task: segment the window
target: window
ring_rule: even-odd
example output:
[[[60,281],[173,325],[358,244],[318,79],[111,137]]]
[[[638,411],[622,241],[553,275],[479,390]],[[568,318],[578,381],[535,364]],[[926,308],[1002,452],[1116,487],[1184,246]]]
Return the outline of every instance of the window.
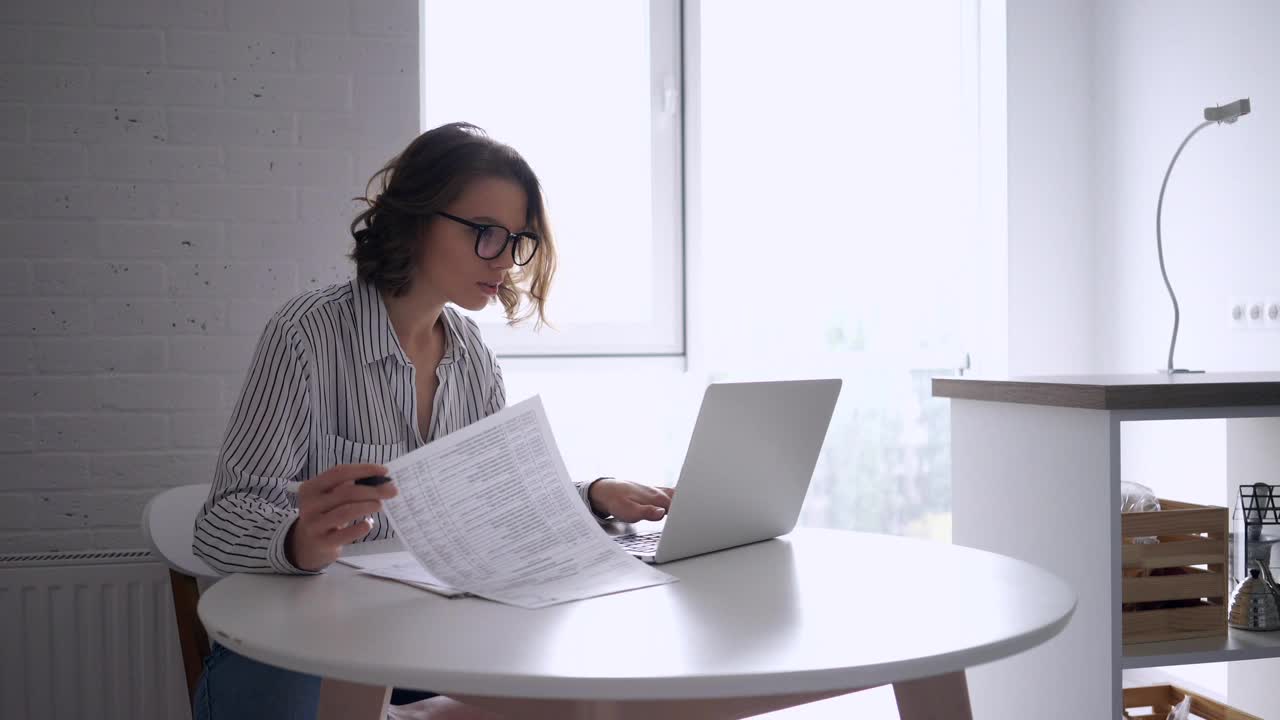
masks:
[[[509,112],[534,96],[526,86],[489,93],[469,68],[465,77],[426,72],[424,126],[467,116],[525,152],[548,186],[566,257],[554,314],[565,330],[500,346],[510,402],[541,394],[566,463],[577,480],[605,474],[656,484],[674,483],[707,382],[838,376],[845,382],[800,523],[950,539],[950,436],[948,404],[931,398],[930,377],[954,372],[971,352],[980,359],[994,309],[987,304],[1006,280],[996,275],[978,230],[979,208],[976,0],[923,0],[874,4],[800,0],[783,4],[684,0],[681,24],[670,2],[517,3],[498,21],[496,5],[427,0],[426,63],[445,63],[463,51],[429,47],[459,15],[486,15],[488,28],[549,27],[546,42],[579,49],[538,59],[538,80],[555,99],[541,104],[583,119],[578,126]],[[650,224],[624,228],[630,243],[650,243],[650,263],[613,251],[625,245],[610,237],[597,245],[599,223],[630,214]],[[626,355],[685,350],[687,366],[655,365],[638,358],[526,358],[536,343],[562,354]],[[659,68],[683,62],[683,139],[664,97],[682,73]],[[597,162],[612,174],[644,179],[632,187],[579,180]],[[678,303],[646,316],[665,291]],[[682,183],[686,203],[659,198]],[[591,154],[575,155],[583,137],[590,137]],[[609,71],[583,70],[584,58]],[[687,344],[679,343],[686,310]],[[682,254],[679,227],[689,228]],[[683,54],[667,46],[681,37]],[[582,39],[584,27],[600,35]],[[606,276],[614,289],[595,284]]]
[[[700,235],[692,253],[690,352],[711,379],[761,379],[822,376],[843,378],[843,389],[802,515],[803,524],[949,538],[950,478],[949,405],[931,397],[930,376],[954,372],[971,351],[982,317],[978,291],[990,281],[976,260],[978,198],[975,3],[937,0],[869,4],[797,0],[785,4],[701,2],[699,63]]]
[[[516,147],[540,175],[562,261],[547,312],[555,327],[534,335],[531,323],[516,329],[506,327],[498,305],[475,317],[500,355],[678,355],[684,353],[683,304],[683,220],[681,162],[679,3],[672,0],[591,2],[584,0],[425,0],[423,7],[422,128],[459,120],[475,123],[495,138]]]

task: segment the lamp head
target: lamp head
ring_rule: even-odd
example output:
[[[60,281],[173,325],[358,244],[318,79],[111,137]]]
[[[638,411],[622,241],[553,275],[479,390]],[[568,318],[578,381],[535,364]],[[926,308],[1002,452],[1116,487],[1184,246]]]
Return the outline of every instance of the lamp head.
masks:
[[[1240,117],[1250,112],[1251,107],[1249,98],[1244,98],[1225,105],[1204,108],[1204,117],[1206,121],[1222,123],[1233,123]]]

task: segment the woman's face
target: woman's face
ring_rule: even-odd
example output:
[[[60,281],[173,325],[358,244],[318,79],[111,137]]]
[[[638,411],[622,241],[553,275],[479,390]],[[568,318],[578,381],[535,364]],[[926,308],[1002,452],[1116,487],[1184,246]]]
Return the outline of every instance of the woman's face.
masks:
[[[419,279],[431,290],[431,294],[471,311],[481,310],[497,296],[497,287],[514,264],[510,245],[497,257],[491,260],[482,259],[475,252],[476,230],[454,220],[437,215],[428,222],[424,235],[425,246],[418,272]],[[526,231],[527,197],[520,185],[511,180],[499,178],[481,178],[471,181],[458,198],[443,211],[478,224],[502,225],[512,232]]]

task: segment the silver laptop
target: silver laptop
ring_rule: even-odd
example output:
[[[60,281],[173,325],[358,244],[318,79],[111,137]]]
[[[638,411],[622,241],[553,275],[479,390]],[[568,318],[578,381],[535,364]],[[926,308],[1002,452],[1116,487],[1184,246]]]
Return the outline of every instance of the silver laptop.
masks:
[[[836,379],[815,380],[712,384],[706,389],[677,484],[677,492],[660,530],[619,535],[613,538],[635,556],[649,563],[660,563],[773,538],[791,531],[796,525],[843,381]]]

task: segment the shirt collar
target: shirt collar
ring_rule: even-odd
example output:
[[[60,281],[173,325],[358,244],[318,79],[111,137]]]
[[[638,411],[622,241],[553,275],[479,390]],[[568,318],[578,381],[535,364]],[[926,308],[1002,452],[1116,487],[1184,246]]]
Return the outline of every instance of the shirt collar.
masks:
[[[408,364],[408,359],[396,336],[384,302],[376,286],[357,277],[351,280],[351,285],[355,310],[355,318],[362,360],[367,364],[376,362],[388,356],[394,356],[403,364]],[[441,363],[447,363],[466,355],[467,346],[457,325],[458,318],[450,308],[445,307],[440,316],[445,328],[445,348]]]

